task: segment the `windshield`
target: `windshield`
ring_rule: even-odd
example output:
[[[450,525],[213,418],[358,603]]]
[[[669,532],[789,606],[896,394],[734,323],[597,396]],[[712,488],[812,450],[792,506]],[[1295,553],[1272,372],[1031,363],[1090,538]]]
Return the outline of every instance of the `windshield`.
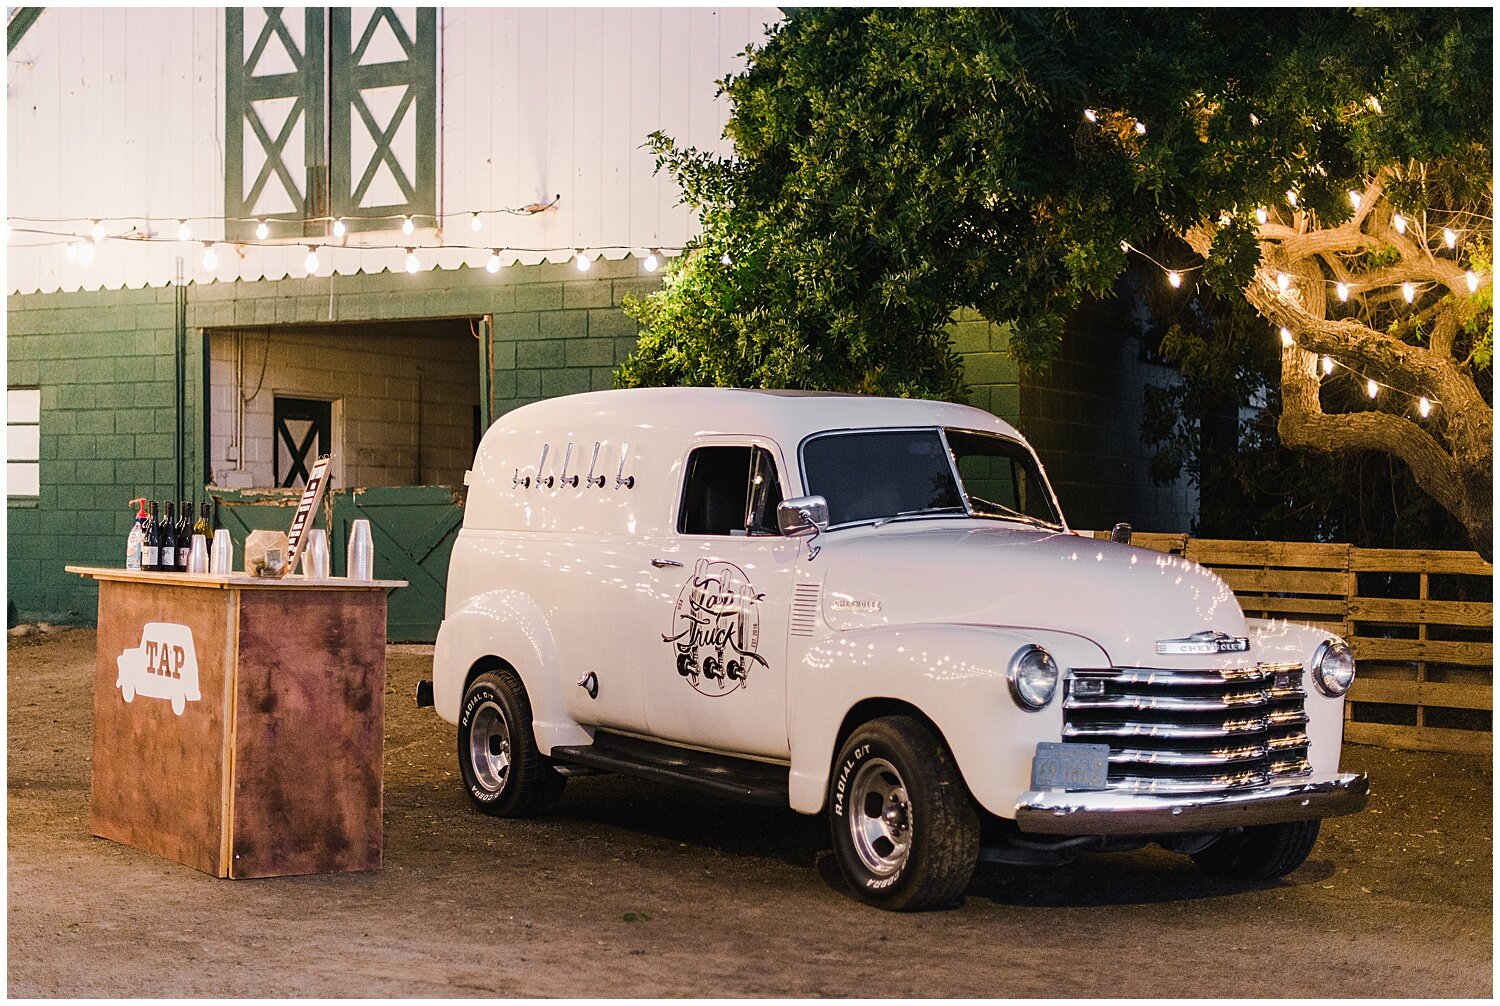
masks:
[[[1036,463],[1024,445],[1005,437],[959,430],[922,429],[861,431],[814,436],[802,446],[802,460],[809,494],[822,496],[828,501],[830,526],[912,517],[972,514],[976,517],[1025,522],[1059,529],[1062,524]],[[954,481],[955,468],[962,482]]]

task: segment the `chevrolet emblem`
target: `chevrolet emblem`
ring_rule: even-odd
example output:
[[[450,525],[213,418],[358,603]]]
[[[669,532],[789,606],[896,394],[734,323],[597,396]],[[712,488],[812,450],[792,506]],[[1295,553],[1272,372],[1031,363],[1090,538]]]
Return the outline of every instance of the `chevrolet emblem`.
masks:
[[[1246,652],[1249,648],[1249,641],[1247,637],[1234,637],[1219,631],[1205,630],[1183,638],[1156,641],[1155,648],[1158,655],[1188,655],[1211,654],[1230,652]]]

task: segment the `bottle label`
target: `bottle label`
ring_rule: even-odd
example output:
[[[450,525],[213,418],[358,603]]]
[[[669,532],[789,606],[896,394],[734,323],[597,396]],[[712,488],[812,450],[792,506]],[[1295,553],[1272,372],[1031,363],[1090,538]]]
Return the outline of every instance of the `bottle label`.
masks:
[[[157,547],[143,546],[141,553],[141,563],[143,568],[148,569],[153,569],[159,565],[159,550]]]
[[[175,548],[171,547],[162,547],[160,551],[161,559],[161,565],[170,568],[175,567],[176,561]]]
[[[126,570],[140,570],[142,566],[142,547],[139,541],[139,536],[135,535],[127,543]]]

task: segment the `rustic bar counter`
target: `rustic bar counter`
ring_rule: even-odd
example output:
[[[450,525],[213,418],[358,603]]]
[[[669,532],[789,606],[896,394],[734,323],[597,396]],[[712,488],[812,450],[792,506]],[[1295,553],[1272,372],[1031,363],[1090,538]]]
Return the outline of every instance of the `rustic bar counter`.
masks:
[[[99,581],[90,830],[94,834],[169,858],[218,877],[242,878],[379,869],[382,858],[382,777],[386,592],[406,581],[286,578],[147,572],[68,566],[67,570]]]

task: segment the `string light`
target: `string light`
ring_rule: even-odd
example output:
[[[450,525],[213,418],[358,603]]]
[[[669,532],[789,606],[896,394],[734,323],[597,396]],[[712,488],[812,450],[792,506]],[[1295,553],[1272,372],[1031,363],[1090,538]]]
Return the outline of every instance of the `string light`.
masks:
[[[347,230],[346,224],[344,218],[340,217],[334,222],[332,230],[335,237],[342,237],[346,234]]]
[[[420,270],[420,263],[414,248],[406,248],[405,269],[408,274],[414,274]]]
[[[69,262],[75,262],[78,254],[79,242],[71,242],[64,248],[64,257]]]
[[[1377,398],[1379,387],[1378,383],[1372,379],[1367,379],[1366,386],[1367,396],[1373,400]]]
[[[183,241],[187,241],[191,239],[191,227],[188,220],[184,219],[179,221],[178,233],[178,240]]]
[[[1174,288],[1180,288],[1182,281],[1180,273],[1174,270],[1168,272],[1167,277],[1169,284]]]
[[[575,255],[575,265],[579,272],[587,272],[591,266],[591,262],[583,250],[579,249]]]
[[[1280,328],[1280,336],[1283,347],[1289,348],[1295,345],[1295,341],[1289,329],[1284,326]]]
[[[482,230],[483,224],[482,220],[478,212],[472,213],[470,224],[471,230],[475,232]]]
[[[205,241],[202,262],[203,269],[208,272],[213,272],[217,269],[218,261],[214,246],[212,242]]]
[[[1340,281],[1336,285],[1336,291],[1338,298],[1341,302],[1347,302],[1350,294],[1350,286],[1345,282]]]
[[[653,248],[644,259],[644,267],[647,272],[653,273],[658,269],[660,264],[657,251]]]
[[[80,265],[85,266],[90,265],[93,260],[95,251],[95,244],[92,242],[81,242],[78,251],[78,260]]]
[[[1357,211],[1360,207],[1362,198],[1359,192],[1351,189],[1347,191],[1347,195],[1352,207]]]
[[[501,267],[499,249],[494,249],[488,259],[486,266],[486,270],[491,274],[497,273]]]
[[[269,236],[269,229],[266,219],[261,219],[258,224],[255,233],[258,240],[265,240]]]
[[[1085,108],[1083,111],[1083,115],[1086,120],[1091,123],[1097,122],[1097,113],[1091,108]]]
[[[730,252],[726,251],[721,255],[720,260],[721,264],[725,266],[730,266],[732,263]]]
[[[319,264],[319,259],[317,253],[316,246],[308,245],[308,253],[304,262],[305,269],[309,274],[314,273],[318,270]]]
[[[1428,418],[1431,412],[1431,402],[1425,396],[1420,398],[1418,406],[1419,412],[1422,418]]]
[[[1324,375],[1327,376],[1332,375],[1335,368],[1334,362],[1330,356],[1324,355],[1321,359],[1321,368]]]
[[[1267,223],[1269,216],[1267,208],[1263,207],[1258,207],[1255,211],[1256,220],[1258,224],[1263,225]]]
[[[1404,216],[1399,213],[1394,213],[1392,219],[1392,223],[1398,234],[1404,235],[1407,228],[1407,222]]]
[[[1279,292],[1283,294],[1287,293],[1290,285],[1290,277],[1284,272],[1277,272],[1276,281]]]
[[[403,217],[402,230],[403,234],[410,236],[414,233],[415,228],[413,218],[409,215]]]
[[[1377,114],[1382,114],[1383,110],[1380,102],[1373,94],[1366,97],[1366,104],[1371,110]]]
[[[1137,120],[1134,124],[1134,130],[1139,135],[1145,135],[1147,128],[1144,122]]]
[[[1408,281],[1402,283],[1401,290],[1403,298],[1407,304],[1413,303],[1415,296],[1415,287],[1412,282]]]
[[[1450,228],[1445,227],[1442,232],[1445,244],[1450,249],[1456,248],[1457,234]]]
[[[92,222],[91,236],[94,243],[96,244],[102,241],[106,235],[106,229],[102,221],[95,218]]]
[[[1298,197],[1296,192],[1293,188],[1286,191],[1286,198],[1288,202],[1292,207],[1296,207],[1298,203]]]
[[[1465,272],[1465,278],[1468,290],[1472,293],[1477,292],[1479,282],[1476,274],[1472,269]]]

